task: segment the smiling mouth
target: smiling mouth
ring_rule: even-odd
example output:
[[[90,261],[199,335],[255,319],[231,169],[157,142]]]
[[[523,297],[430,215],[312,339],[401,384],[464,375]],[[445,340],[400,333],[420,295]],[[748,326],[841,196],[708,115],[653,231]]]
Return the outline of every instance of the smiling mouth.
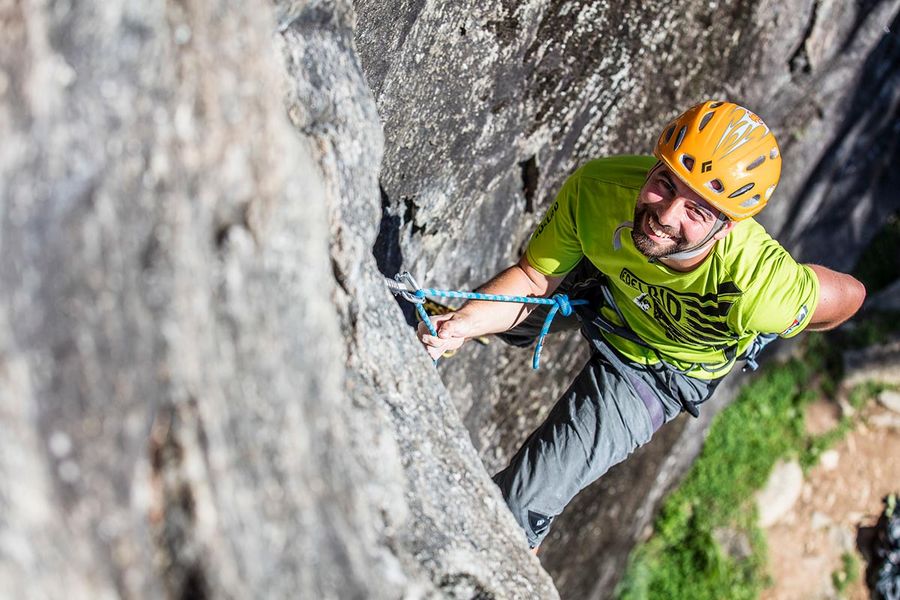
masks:
[[[645,229],[647,234],[662,240],[674,240],[673,236],[666,234],[652,215],[648,212],[645,219]]]

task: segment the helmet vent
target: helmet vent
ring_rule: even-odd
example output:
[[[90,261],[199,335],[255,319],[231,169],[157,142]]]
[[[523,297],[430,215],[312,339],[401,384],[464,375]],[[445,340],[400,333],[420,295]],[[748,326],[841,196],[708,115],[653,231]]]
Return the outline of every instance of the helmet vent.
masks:
[[[723,102],[719,101],[711,104],[710,104],[709,108],[712,109],[718,108],[718,107],[723,105]]]
[[[680,158],[682,165],[686,168],[688,172],[692,172],[695,163],[695,159],[689,155],[683,153]]]
[[[729,195],[728,198],[734,198],[741,195],[745,193],[754,187],[755,183],[751,182],[743,186]]]
[[[700,122],[698,127],[698,131],[702,131],[714,115],[714,111],[710,111],[704,115]]]
[[[769,158],[773,160],[778,157],[779,153],[777,148],[773,148],[770,152],[769,154]]]
[[[746,171],[750,171],[760,166],[765,160],[765,156],[760,156],[754,160],[751,164],[747,166]]]
[[[707,181],[707,186],[712,190],[717,193],[722,193],[724,190],[724,186],[722,182],[718,179],[714,179],[708,182]]]
[[[758,194],[745,201],[739,205],[743,208],[750,208],[757,205],[761,201],[761,196]]]
[[[686,126],[682,126],[677,135],[674,145],[673,149],[677,151],[684,139],[686,132],[687,128]]]
[[[670,141],[675,130],[675,125],[673,124],[667,131],[665,135],[665,137],[663,143],[666,144]]]

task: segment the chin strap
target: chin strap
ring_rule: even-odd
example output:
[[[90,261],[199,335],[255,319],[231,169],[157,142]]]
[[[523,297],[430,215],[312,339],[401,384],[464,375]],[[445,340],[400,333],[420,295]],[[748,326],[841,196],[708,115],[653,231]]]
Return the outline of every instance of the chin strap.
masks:
[[[691,248],[657,258],[650,258],[649,262],[656,262],[661,258],[667,258],[677,260],[683,260],[693,258],[703,253],[714,241],[712,238],[727,224],[728,218],[721,213],[717,218],[710,231],[701,242]],[[620,250],[622,246],[621,236],[623,230],[635,227],[633,221],[624,221],[615,230],[613,238],[613,244],[614,250]]]
[[[623,230],[633,228],[633,221],[625,221],[620,224],[615,230],[613,240],[613,244],[614,250],[620,250],[622,246],[621,235]]]
[[[665,258],[675,260],[684,260],[696,257],[706,251],[711,244],[714,243],[713,237],[725,226],[728,221],[727,217],[720,213],[710,231],[703,240],[693,247],[682,251],[669,254],[659,258]],[[657,257],[649,260],[654,263],[659,260]]]

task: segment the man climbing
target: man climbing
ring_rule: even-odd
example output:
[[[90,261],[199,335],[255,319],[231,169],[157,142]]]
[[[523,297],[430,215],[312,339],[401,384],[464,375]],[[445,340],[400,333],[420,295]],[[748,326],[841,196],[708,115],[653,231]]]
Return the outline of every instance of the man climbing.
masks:
[[[550,525],[574,495],[650,439],[656,430],[684,410],[694,415],[738,359],[752,363],[761,346],[776,335],[789,338],[805,328],[819,330],[834,328],[857,312],[865,297],[865,287],[851,276],[819,266],[798,264],[752,217],[766,206],[780,178],[781,156],[772,132],[754,113],[730,102],[704,102],[689,109],[662,130],[652,156],[618,156],[590,161],[569,177],[533,234],[523,258],[478,289],[484,293],[544,297],[558,291],[592,302],[576,309],[578,318],[556,319],[554,330],[581,326],[593,354],[541,426],[531,434],[504,470],[494,476],[512,513],[523,528],[531,548],[538,547]],[[532,305],[471,301],[456,312],[433,318],[439,334],[435,338],[420,323],[419,338],[433,358],[460,347],[467,339],[494,333],[513,344],[527,345],[536,337],[543,317]]]

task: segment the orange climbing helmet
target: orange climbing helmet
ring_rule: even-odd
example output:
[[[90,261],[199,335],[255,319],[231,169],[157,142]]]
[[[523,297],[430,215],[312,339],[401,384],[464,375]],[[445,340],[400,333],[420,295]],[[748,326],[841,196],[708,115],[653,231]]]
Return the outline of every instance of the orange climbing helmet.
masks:
[[[732,220],[737,221],[752,217],[763,209],[772,195],[779,180],[781,168],[780,152],[773,134],[757,115],[745,108],[730,102],[707,101],[690,108],[664,128],[654,148],[654,155],[680,177],[688,186]]]

